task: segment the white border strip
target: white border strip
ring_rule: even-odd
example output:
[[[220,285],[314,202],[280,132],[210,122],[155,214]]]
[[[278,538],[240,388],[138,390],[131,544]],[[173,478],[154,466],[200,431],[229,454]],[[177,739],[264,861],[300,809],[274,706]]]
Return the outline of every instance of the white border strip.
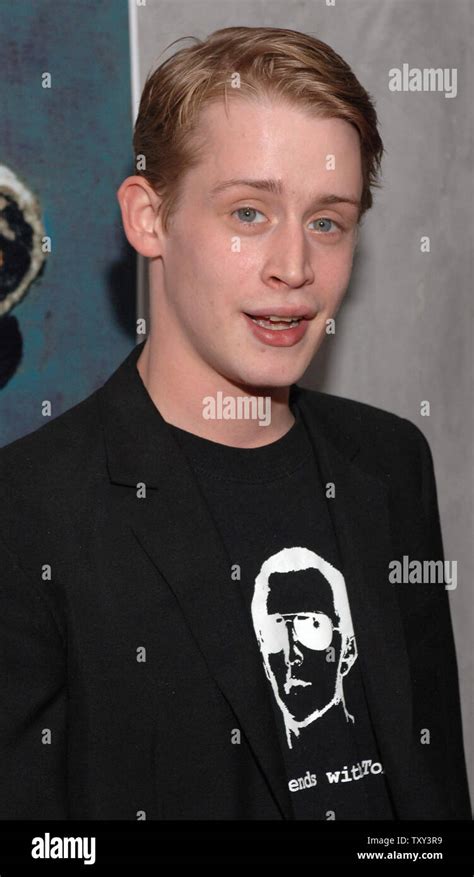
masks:
[[[128,0],[129,39],[130,55],[131,87],[132,109],[132,124],[134,125],[137,116],[140,97],[140,74],[139,57],[138,34],[137,9],[136,0]]]

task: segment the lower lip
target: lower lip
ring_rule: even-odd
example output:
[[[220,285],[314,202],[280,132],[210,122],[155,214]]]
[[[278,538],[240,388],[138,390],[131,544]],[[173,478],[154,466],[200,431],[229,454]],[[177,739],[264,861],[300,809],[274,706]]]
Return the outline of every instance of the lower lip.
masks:
[[[276,346],[289,347],[299,342],[304,336],[307,330],[308,324],[308,320],[302,319],[295,328],[273,330],[264,328],[253,321],[248,315],[244,314],[245,319],[256,337],[265,344],[271,346]]]

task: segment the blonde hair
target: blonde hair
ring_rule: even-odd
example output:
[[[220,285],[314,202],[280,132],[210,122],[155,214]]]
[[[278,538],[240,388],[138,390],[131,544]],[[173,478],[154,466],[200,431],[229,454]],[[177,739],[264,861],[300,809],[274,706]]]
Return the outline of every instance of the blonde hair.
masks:
[[[142,94],[134,130],[133,143],[136,158],[145,156],[145,167],[137,171],[163,199],[160,206],[163,228],[167,230],[169,220],[179,201],[179,186],[185,172],[200,163],[205,144],[198,131],[199,111],[207,104],[231,97],[253,99],[279,97],[319,117],[343,119],[356,127],[360,138],[363,186],[359,219],[372,205],[372,187],[379,187],[378,177],[384,147],[377,128],[378,120],[372,99],[356,78],[348,64],[328,45],[309,35],[292,30],[266,27],[228,27],[214,32],[203,41],[190,36],[197,44],[179,50],[148,75]],[[235,74],[239,74],[239,88],[229,87]]]

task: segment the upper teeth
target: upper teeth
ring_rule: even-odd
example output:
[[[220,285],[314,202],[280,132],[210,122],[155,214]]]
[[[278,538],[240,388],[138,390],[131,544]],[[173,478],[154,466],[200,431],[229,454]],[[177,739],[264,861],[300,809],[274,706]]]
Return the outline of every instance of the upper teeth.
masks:
[[[293,322],[302,318],[298,317],[285,317],[273,315],[264,318],[271,321],[278,322],[284,321],[285,322]]]

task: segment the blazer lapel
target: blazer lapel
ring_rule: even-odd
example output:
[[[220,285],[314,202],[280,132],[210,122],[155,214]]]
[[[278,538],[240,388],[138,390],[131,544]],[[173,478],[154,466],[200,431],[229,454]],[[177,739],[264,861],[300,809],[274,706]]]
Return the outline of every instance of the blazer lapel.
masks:
[[[135,367],[142,345],[138,345],[99,393],[109,472],[112,482],[135,488],[125,500],[124,511],[139,542],[174,593],[212,676],[234,711],[275,800],[284,818],[293,819],[291,803],[269,690],[257,642],[238,582],[230,580],[231,565],[188,462],[148,394]],[[136,497],[137,483],[146,483],[147,495],[143,500]]]
[[[412,722],[412,704],[410,670],[399,607],[393,587],[388,580],[388,564],[393,558],[390,537],[388,507],[388,487],[381,473],[371,474],[356,464],[360,449],[356,441],[341,430],[341,425],[330,421],[317,408],[304,389],[294,386],[293,390],[313,442],[324,484],[331,482],[335,484],[335,499],[327,500],[340,550],[353,620],[363,681],[376,736],[399,818],[403,818],[410,781],[410,754]]]

